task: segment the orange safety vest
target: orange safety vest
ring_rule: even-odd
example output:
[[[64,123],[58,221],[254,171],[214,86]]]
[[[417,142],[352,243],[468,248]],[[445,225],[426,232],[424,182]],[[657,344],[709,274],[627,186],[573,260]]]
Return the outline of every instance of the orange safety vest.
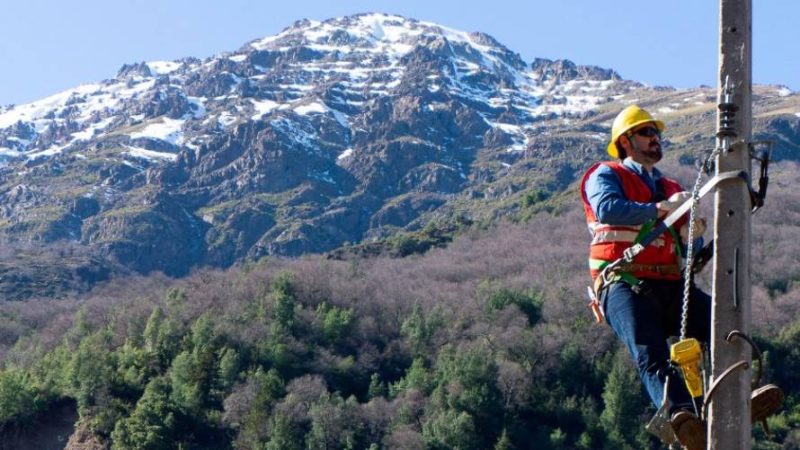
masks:
[[[585,185],[591,174],[601,165],[605,165],[614,170],[621,182],[623,194],[630,201],[645,203],[652,202],[653,193],[644,181],[634,172],[619,162],[600,162],[589,168],[581,181],[581,194],[587,221],[592,237],[589,260],[590,270],[593,281],[606,265],[622,257],[625,250],[645,236],[653,227],[655,220],[645,224],[629,225],[610,225],[599,222],[586,196]],[[681,276],[678,237],[674,230],[670,227],[669,232],[665,232],[644,249],[633,262],[623,270],[637,279],[679,280]],[[659,182],[666,198],[683,190],[677,181],[662,176]],[[676,224],[677,228],[686,219],[682,219]]]

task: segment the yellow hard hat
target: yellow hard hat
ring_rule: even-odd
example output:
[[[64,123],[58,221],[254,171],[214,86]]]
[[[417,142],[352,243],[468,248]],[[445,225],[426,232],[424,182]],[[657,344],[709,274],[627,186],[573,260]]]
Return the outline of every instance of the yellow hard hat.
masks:
[[[611,139],[607,147],[607,153],[614,158],[619,158],[619,152],[616,143],[620,136],[632,129],[642,124],[649,123],[653,123],[660,131],[664,131],[665,126],[662,121],[654,119],[651,114],[637,105],[634,104],[627,107],[620,112],[615,119],[612,126]]]

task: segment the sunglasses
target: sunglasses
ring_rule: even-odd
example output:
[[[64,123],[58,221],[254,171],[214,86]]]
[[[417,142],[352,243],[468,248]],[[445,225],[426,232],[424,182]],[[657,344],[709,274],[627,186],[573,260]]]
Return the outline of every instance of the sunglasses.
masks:
[[[645,127],[629,133],[628,136],[635,134],[644,137],[652,137],[656,136],[661,138],[661,131],[654,127]]]

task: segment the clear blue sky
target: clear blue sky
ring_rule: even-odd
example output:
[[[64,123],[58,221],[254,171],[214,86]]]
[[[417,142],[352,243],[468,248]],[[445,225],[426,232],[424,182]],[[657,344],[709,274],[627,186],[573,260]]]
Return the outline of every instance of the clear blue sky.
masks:
[[[249,40],[274,34],[302,17],[320,20],[363,12],[385,12],[433,22],[461,30],[487,32],[529,62],[536,57],[569,59],[577,63],[612,68],[626,78],[654,85],[685,87],[716,84],[719,0],[663,0],[658,2],[582,0],[172,0],[10,0],[3,5],[0,20],[0,105],[29,102],[81,84],[113,77],[122,64],[142,61],[169,60],[190,56],[204,58],[220,52],[235,50]],[[800,0],[753,0],[753,79],[755,83],[784,85],[800,91],[800,50]]]

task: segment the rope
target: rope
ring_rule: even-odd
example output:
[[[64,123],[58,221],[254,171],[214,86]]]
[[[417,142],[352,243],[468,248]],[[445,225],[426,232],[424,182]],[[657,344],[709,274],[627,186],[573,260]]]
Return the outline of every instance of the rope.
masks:
[[[704,171],[703,169],[709,167],[709,162],[713,160],[721,151],[721,147],[716,147],[709,155],[704,162],[699,170],[693,187],[691,200],[692,202],[689,216],[688,229],[686,265],[684,268],[684,284],[682,308],[681,318],[680,341],[686,338],[691,281],[694,261],[694,226],[697,207],[699,203],[699,193],[701,186],[701,182]]]

